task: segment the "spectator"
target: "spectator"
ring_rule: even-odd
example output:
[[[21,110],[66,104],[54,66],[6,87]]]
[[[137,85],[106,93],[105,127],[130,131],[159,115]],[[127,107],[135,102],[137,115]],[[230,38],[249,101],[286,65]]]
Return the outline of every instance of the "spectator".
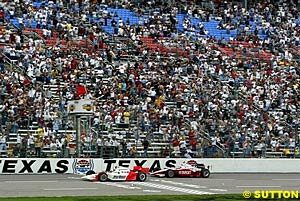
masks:
[[[131,158],[135,158],[136,156],[136,148],[137,147],[133,146],[131,147],[130,147],[129,151],[129,155]]]
[[[283,153],[285,157],[290,158],[292,157],[291,151],[287,148],[289,147],[286,147],[283,149]]]
[[[185,136],[183,134],[181,137],[180,135],[179,142],[179,149],[181,153],[182,157],[186,152],[187,148]]]
[[[256,150],[257,152],[257,156],[258,158],[262,158],[263,156],[264,151],[265,147],[265,143],[264,145],[263,141],[260,140],[258,143]]]
[[[178,138],[176,134],[175,137],[172,139],[173,151],[175,154],[176,157],[177,153],[179,153],[180,149],[179,150],[180,140],[179,142]]]
[[[126,139],[122,139],[121,144],[120,142],[122,149],[122,157],[127,157],[128,156],[128,152]]]
[[[192,151],[191,149],[187,148],[185,151],[183,156],[188,159],[192,158],[192,156],[191,156],[193,152]]]
[[[142,143],[143,147],[144,154],[143,152],[143,157],[147,158],[148,156],[148,149],[150,145],[149,140],[145,138]]]
[[[2,133],[1,132],[0,139],[0,148],[1,154],[6,154],[7,148],[6,140],[6,136]]]
[[[30,149],[28,149],[30,156],[33,156],[35,152],[35,145],[34,136],[30,133],[28,133],[27,138],[27,147]]]
[[[37,157],[41,157],[42,142],[41,137],[37,136],[39,137],[37,137],[34,139],[35,147],[34,145],[35,151],[35,156]]]
[[[249,140],[245,140],[243,143],[243,158],[245,158],[249,157],[251,148],[251,145]]]

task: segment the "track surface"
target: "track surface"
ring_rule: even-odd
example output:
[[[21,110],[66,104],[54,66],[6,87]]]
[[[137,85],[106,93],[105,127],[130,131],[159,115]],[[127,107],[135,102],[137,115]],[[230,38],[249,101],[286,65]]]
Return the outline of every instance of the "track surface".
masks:
[[[102,183],[98,182],[92,182],[82,181],[79,175],[0,175],[0,197],[31,197],[66,196],[85,196],[108,195],[119,195],[172,194],[218,194],[241,193],[246,190],[253,192],[255,190],[298,190],[300,185],[300,176],[297,174],[212,174],[209,179],[197,178],[171,178],[173,179],[163,178],[149,177],[146,182],[106,182]]]

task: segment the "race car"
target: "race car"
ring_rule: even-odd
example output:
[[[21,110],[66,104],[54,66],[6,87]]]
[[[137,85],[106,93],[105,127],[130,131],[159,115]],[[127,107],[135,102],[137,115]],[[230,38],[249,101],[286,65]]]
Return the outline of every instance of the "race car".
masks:
[[[108,171],[106,172],[104,171],[97,173],[91,170],[87,172],[85,176],[82,177],[83,180],[94,181],[98,181],[102,182],[109,181],[137,181],[144,182],[147,178],[148,173],[149,175],[149,168],[144,168],[140,166],[134,166],[132,170],[128,168],[124,167],[117,167],[112,171]]]
[[[153,169],[155,170],[151,172],[150,175],[154,176],[171,178],[176,177],[198,177],[207,178],[211,175],[210,174],[209,166],[206,167],[204,164],[199,164],[195,161],[193,160],[189,160],[191,161],[183,162],[179,167],[160,169]]]

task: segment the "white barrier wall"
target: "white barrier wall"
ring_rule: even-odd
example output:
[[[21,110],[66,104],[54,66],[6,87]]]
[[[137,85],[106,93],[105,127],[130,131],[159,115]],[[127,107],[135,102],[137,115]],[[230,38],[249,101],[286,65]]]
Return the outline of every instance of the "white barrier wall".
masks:
[[[107,171],[111,170],[117,166],[122,166],[131,168],[136,165],[150,168],[150,171],[155,168],[175,167],[179,165],[188,159],[174,158],[164,159],[142,158],[103,159],[83,158],[76,158],[74,159],[68,158],[4,158],[0,160],[0,174],[49,174],[56,173],[61,174],[65,173],[74,174],[83,174],[89,170],[100,171]],[[230,159],[214,158],[210,159],[206,158],[204,159],[193,159],[199,163],[203,163],[210,166],[211,173],[300,173],[300,159]]]
[[[300,160],[298,159],[264,159],[260,158],[254,159],[256,158],[250,159],[224,159],[219,158],[215,159],[206,159],[200,160],[198,161],[202,161],[206,164],[211,164],[211,172],[216,173],[300,173]]]

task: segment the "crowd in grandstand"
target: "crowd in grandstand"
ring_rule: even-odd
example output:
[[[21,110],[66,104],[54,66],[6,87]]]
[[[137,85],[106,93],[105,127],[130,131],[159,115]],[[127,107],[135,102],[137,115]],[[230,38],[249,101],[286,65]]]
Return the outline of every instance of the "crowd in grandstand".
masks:
[[[285,148],[294,151],[299,148],[297,127],[299,123],[299,93],[300,73],[299,69],[300,19],[299,7],[292,1],[268,1],[249,4],[246,10],[242,5],[223,1],[211,1],[207,4],[185,3],[174,1],[41,1],[2,1],[3,15],[0,40],[3,53],[0,62],[1,97],[0,102],[2,132],[0,138],[0,149],[6,149],[5,144],[10,141],[10,133],[17,133],[16,142],[13,149],[16,156],[27,150],[33,155],[41,156],[41,148],[64,149],[73,137],[58,131],[76,129],[67,112],[68,100],[86,98],[94,100],[96,109],[91,124],[96,133],[84,133],[81,139],[85,148],[94,144],[98,146],[119,146],[123,157],[136,154],[135,148],[140,142],[146,158],[148,148],[158,135],[161,141],[170,143],[172,149],[186,157],[196,156],[213,157],[219,148],[226,150],[226,156],[233,157],[232,152],[243,151],[242,157],[256,156],[265,157],[267,148],[274,152],[280,152]],[[125,141],[131,138],[118,131],[112,132],[113,124],[134,124],[135,131],[144,134],[148,144],[136,135],[136,144]],[[212,20],[219,20],[217,27],[229,33],[233,30],[237,30],[236,34],[229,37],[215,38],[202,24]],[[133,24],[107,9],[116,7],[132,10],[139,18],[137,23]],[[29,133],[25,136],[18,134],[19,129],[29,128],[36,121],[39,130],[36,135]],[[176,15],[185,14],[182,24],[183,30],[179,30]],[[102,123],[110,134],[105,137],[101,136]],[[46,86],[57,85],[55,94]],[[11,24],[10,19],[18,19],[18,27]],[[111,35],[104,30],[109,25],[113,30]],[[37,29],[42,30],[40,35],[32,33]],[[267,53],[271,56],[267,58],[259,57]],[[84,94],[78,91],[85,85]],[[195,18],[200,19],[200,23],[193,23]],[[41,2],[37,8],[33,2]],[[83,45],[75,42],[84,41]],[[147,46],[154,43],[154,48]],[[230,49],[230,54],[223,49]],[[47,43],[54,40],[54,44]]]

